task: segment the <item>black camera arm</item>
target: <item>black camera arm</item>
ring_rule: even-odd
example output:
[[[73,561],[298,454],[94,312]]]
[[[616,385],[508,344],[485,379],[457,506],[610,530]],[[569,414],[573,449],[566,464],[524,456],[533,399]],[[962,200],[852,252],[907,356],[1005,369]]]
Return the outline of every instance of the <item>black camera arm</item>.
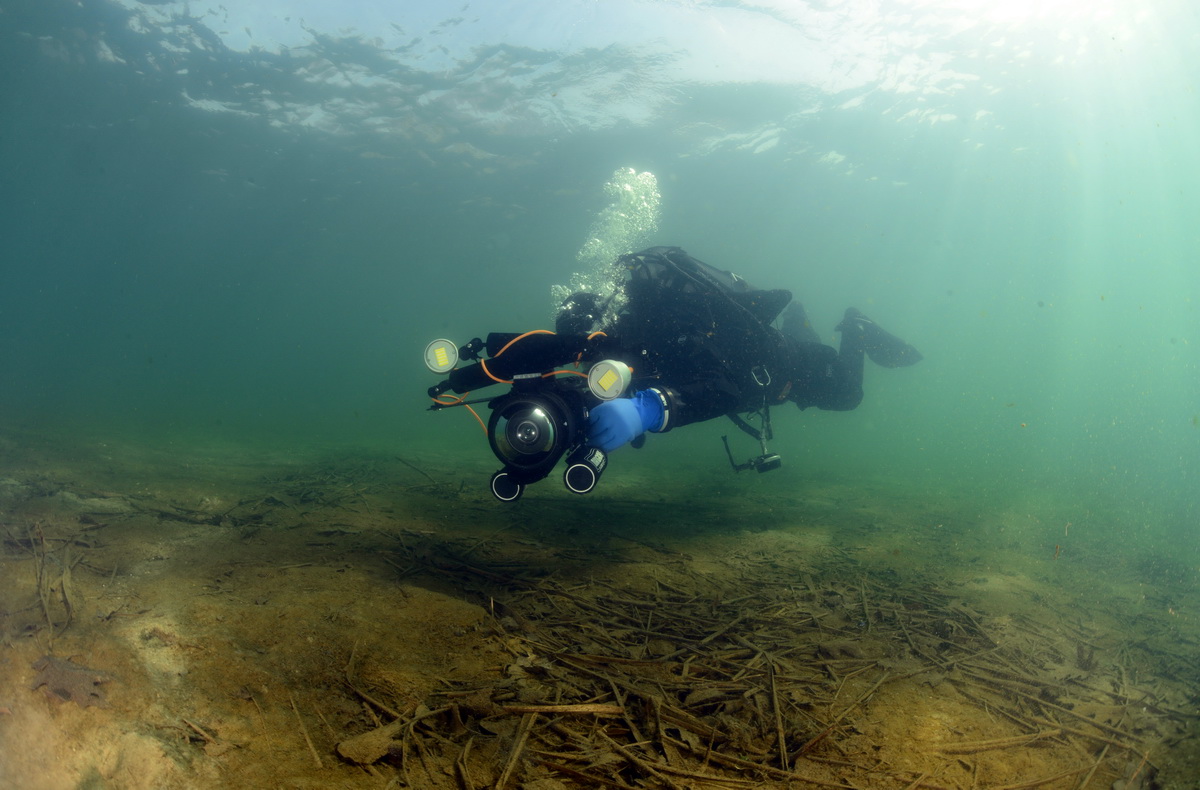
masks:
[[[556,334],[547,333],[489,333],[486,343],[477,337],[460,349],[460,358],[476,360],[473,363],[450,371],[448,378],[430,388],[427,394],[435,399],[449,391],[462,394],[499,383],[509,384],[524,375],[545,373],[580,360],[590,361],[600,356],[609,344],[603,335],[591,336],[583,334]],[[478,352],[485,348],[489,358],[481,359]],[[435,403],[432,408],[441,408],[449,404]]]

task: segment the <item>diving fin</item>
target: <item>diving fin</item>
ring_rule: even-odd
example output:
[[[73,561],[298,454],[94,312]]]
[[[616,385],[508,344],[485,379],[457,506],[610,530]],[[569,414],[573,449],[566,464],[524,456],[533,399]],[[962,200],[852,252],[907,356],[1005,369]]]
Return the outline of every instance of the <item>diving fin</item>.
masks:
[[[846,310],[843,320],[835,329],[845,335],[850,332],[857,333],[862,338],[863,349],[871,360],[882,367],[893,368],[909,366],[915,364],[923,359],[923,355],[911,345],[882,329],[872,320],[855,308],[851,307]]]

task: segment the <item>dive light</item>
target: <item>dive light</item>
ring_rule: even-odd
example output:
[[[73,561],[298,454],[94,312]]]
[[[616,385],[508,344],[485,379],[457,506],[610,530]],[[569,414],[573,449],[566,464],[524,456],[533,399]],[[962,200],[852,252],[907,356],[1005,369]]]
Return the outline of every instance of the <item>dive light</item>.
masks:
[[[428,344],[425,350],[424,359],[427,368],[433,373],[444,374],[454,369],[459,360],[459,351],[456,345],[448,340],[439,338]]]

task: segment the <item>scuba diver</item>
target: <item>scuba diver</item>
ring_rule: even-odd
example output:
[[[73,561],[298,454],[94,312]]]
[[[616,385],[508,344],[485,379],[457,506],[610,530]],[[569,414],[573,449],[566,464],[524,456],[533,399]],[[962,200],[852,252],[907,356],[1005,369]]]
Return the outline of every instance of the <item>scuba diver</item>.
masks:
[[[865,358],[890,368],[912,365],[923,358],[915,348],[886,331],[855,308],[848,308],[835,330],[842,334],[838,350],[823,344],[789,290],[760,290],[736,275],[697,260],[678,247],[655,247],[618,258],[622,281],[608,298],[584,291],[565,299],[555,320],[555,330],[520,334],[491,333],[486,343],[477,338],[458,350],[447,340],[436,340],[426,350],[427,366],[450,377],[429,391],[436,409],[482,402],[465,400],[471,390],[497,383],[513,384],[510,393],[486,400],[493,411],[487,429],[493,451],[505,465],[492,479],[492,493],[506,502],[518,498],[526,485],[545,477],[563,455],[567,455],[566,488],[579,493],[591,491],[607,463],[607,454],[626,444],[641,446],[647,433],[664,433],[684,425],[725,416],[760,443],[761,455],[739,465],[722,437],[733,469],[767,471],[780,466],[780,458],[766,448],[771,436],[770,407],[790,401],[802,409],[851,410],[861,403]],[[588,373],[557,367],[589,365]],[[461,358],[476,360],[471,366],[456,367]]]

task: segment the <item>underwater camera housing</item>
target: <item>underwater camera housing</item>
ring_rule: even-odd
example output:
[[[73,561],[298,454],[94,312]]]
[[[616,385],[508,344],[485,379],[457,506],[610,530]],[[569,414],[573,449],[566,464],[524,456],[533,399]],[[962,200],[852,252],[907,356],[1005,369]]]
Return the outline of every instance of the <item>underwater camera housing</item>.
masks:
[[[567,465],[562,478],[568,490],[581,494],[592,492],[608,462],[605,452],[585,444],[590,405],[618,396],[629,383],[629,368],[608,359],[594,364],[588,376],[554,377],[564,356],[574,360],[581,357],[580,341],[561,335],[551,338],[546,335],[492,335],[486,343],[476,338],[459,349],[447,340],[436,340],[426,348],[426,365],[434,372],[450,374],[448,379],[428,391],[436,409],[486,402],[491,411],[486,428],[489,446],[504,466],[492,475],[489,488],[497,499],[510,502],[519,499],[527,486],[548,476],[565,456]],[[479,400],[445,399],[446,391],[464,392],[495,383],[511,383],[511,390],[499,396]],[[479,360],[479,354],[485,347],[494,352],[487,360]],[[474,364],[458,368],[459,359],[477,359]]]
[[[589,493],[595,486],[608,460],[602,451],[584,446],[588,413],[585,390],[560,382],[534,377],[514,381],[513,390],[489,402],[492,411],[487,432],[491,450],[505,466],[492,476],[490,485],[493,495],[503,501],[515,501],[523,492],[525,486],[545,478],[565,455],[568,459],[563,482],[574,493]]]

